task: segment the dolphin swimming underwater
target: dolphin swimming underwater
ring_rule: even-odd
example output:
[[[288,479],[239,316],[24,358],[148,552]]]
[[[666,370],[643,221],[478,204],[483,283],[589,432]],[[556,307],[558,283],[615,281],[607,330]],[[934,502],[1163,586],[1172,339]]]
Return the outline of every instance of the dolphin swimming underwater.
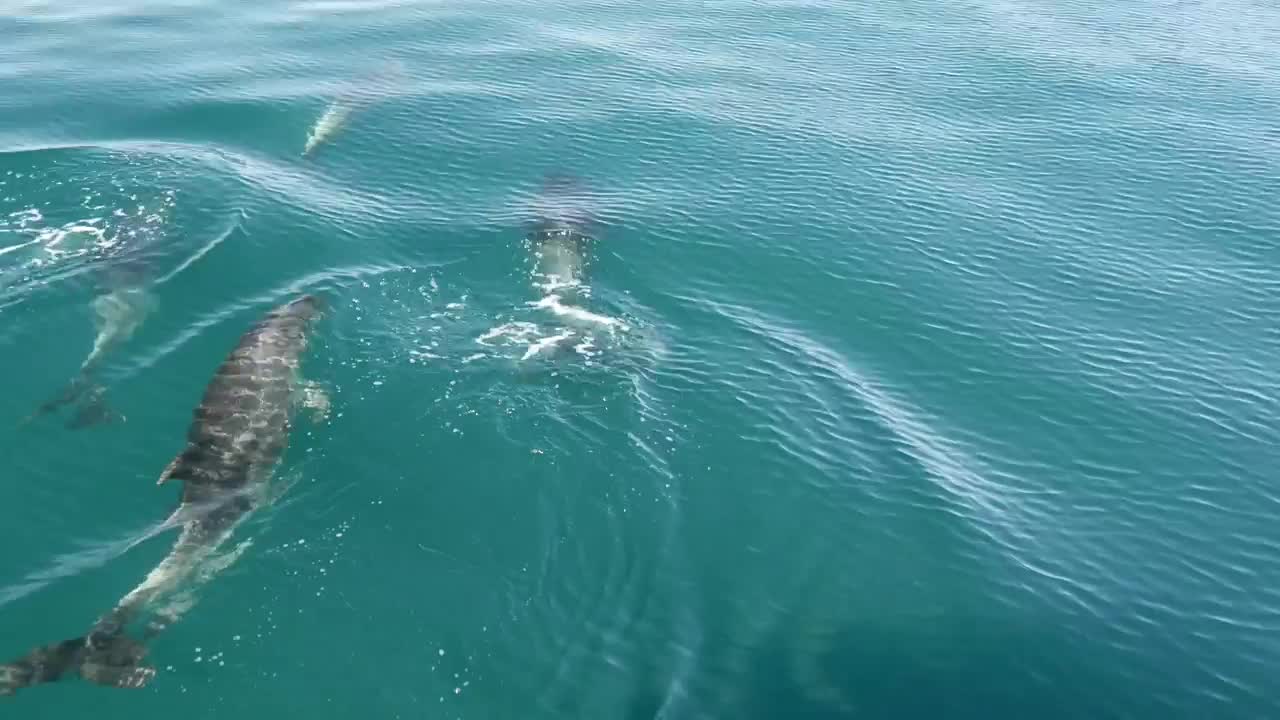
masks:
[[[76,407],[66,427],[77,429],[101,423],[124,420],[123,416],[109,408],[105,399],[105,388],[98,380],[98,371],[111,352],[131,337],[155,307],[155,301],[150,288],[155,274],[153,260],[149,255],[156,243],[156,236],[145,224],[162,217],[153,213],[145,216],[140,208],[137,215],[126,216],[107,251],[95,261],[98,265],[94,274],[97,279],[98,293],[90,303],[95,329],[94,345],[70,382],[21,421],[19,425],[25,425],[44,415],[54,412],[69,404]]]
[[[604,224],[596,212],[595,200],[575,178],[553,174],[547,178],[535,202],[535,220],[526,237],[526,244],[532,251],[534,261],[532,274],[533,286],[542,293],[542,298],[527,304],[550,312],[581,331],[604,328],[625,330],[627,326],[622,320],[586,309],[592,292],[587,276],[594,254],[594,248],[601,240]],[[579,335],[578,331],[566,331],[565,339]]]
[[[526,236],[535,260],[533,275],[536,286],[551,296],[575,296],[585,282],[585,274],[590,257],[589,250],[595,239],[595,222],[587,207],[587,197],[576,178],[564,175],[551,175],[544,179],[542,187],[534,202],[535,219]]]
[[[398,60],[390,60],[379,71],[361,80],[356,86],[332,101],[314,124],[308,134],[301,155],[304,159],[312,157],[318,148],[340,132],[346,125],[353,114],[366,108],[383,97],[391,93],[393,89],[404,82],[405,72],[403,63]]]
[[[303,385],[298,371],[311,328],[321,312],[321,301],[314,295],[305,295],[272,310],[241,337],[208,384],[188,431],[187,445],[160,474],[158,485],[175,478],[184,481],[180,504],[165,526],[180,525],[181,532],[170,552],[143,581],[100,618],[86,635],[39,648],[12,662],[0,665],[0,696],[37,684],[53,682],[77,675],[99,685],[126,688],[142,687],[155,676],[155,668],[143,664],[148,650],[145,643],[174,622],[190,605],[157,606],[160,600],[169,599],[200,571],[213,572],[214,552],[251,512],[267,503],[269,479],[287,445],[293,409]],[[139,641],[129,636],[126,630],[145,610],[153,613]]]

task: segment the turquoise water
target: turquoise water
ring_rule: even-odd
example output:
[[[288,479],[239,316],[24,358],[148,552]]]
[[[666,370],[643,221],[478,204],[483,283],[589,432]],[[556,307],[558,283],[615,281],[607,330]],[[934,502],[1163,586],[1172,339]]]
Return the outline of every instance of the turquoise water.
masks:
[[[2,717],[258,718],[1280,718],[1280,497],[1274,472],[1280,457],[1280,11],[1268,3],[1064,0],[862,3],[829,0],[677,2],[514,1],[166,3],[0,1],[0,458],[0,661],[84,632],[165,555],[175,533],[157,531],[179,493],[154,481],[181,446],[204,385],[240,335],[273,305],[310,290],[330,301],[304,368],[330,398],[328,419],[301,414],[274,483],[284,491],[225,547],[225,569],[195,591],[196,605],[151,645],[158,676],[143,690],[107,689],[73,679],[2,698]],[[526,235],[548,172],[576,176],[599,233],[578,270],[577,296],[544,287]],[[23,420],[72,380],[99,338],[114,336],[96,368],[104,399]],[[326,114],[346,119],[304,159],[303,148]]]

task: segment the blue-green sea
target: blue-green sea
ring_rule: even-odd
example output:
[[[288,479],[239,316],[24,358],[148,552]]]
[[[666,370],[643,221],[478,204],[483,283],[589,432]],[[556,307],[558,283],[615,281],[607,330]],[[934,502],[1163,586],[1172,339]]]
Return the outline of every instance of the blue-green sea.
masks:
[[[270,497],[182,590],[182,618],[147,643],[155,677],[142,689],[105,688],[72,675],[0,698],[0,718],[411,720],[1278,719],[1280,708],[1280,5],[1256,0],[655,0],[159,0],[0,0],[0,664],[86,632],[167,555],[182,482],[155,483],[181,449],[206,385],[239,338],[273,307],[310,292],[327,302],[302,364],[305,385]],[[535,223],[568,204],[590,238],[551,283]]]

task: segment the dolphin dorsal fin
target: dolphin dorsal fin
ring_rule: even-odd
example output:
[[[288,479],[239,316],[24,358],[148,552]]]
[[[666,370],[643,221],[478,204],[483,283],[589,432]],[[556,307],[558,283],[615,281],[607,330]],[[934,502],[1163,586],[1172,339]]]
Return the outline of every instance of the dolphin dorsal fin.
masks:
[[[192,469],[191,464],[196,458],[199,453],[198,447],[189,444],[188,447],[178,454],[164,469],[157,480],[157,485],[161,485],[172,479],[188,479],[192,477]]]

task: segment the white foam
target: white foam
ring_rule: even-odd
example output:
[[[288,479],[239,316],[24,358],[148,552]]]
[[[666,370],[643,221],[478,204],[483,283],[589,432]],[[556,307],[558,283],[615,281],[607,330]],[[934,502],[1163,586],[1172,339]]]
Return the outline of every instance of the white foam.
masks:
[[[46,228],[40,231],[37,239],[44,244],[46,249],[58,248],[65,241],[80,235],[88,235],[96,239],[94,245],[102,245],[108,243],[103,229],[95,226],[100,221],[97,217],[66,224],[60,228]]]
[[[177,275],[202,258],[228,238],[238,227],[243,215],[237,215],[222,233],[218,234],[207,244],[169,273],[157,280],[155,284],[159,285],[167,282]]]
[[[615,318],[589,311],[576,306],[562,304],[559,296],[552,294],[529,304],[535,307],[549,310],[556,315],[581,322],[616,328],[624,330],[628,329],[625,323]]]
[[[562,290],[579,288],[582,287],[581,283],[577,280],[571,277],[566,277],[556,274],[550,274],[543,276],[547,279],[542,282],[534,282],[534,287],[549,295]]]
[[[594,356],[599,353],[595,352],[596,348],[594,344],[594,338],[589,336],[584,338],[581,342],[574,346],[574,351],[583,356],[589,358]]]
[[[0,255],[2,255],[39,243],[39,239],[35,239],[27,242],[0,248]]]
[[[9,213],[8,217],[16,219],[20,228],[25,228],[28,224],[42,221],[44,219],[40,210],[36,208],[29,208],[29,209],[17,211]]]
[[[547,349],[555,347],[557,344],[574,336],[574,332],[569,329],[559,334],[543,338],[531,343],[521,359],[526,360],[538,354]]]
[[[491,329],[476,339],[476,342],[482,345],[490,345],[493,340],[506,337],[520,343],[528,342],[529,338],[537,334],[538,329],[535,324],[528,322],[511,322]]]

